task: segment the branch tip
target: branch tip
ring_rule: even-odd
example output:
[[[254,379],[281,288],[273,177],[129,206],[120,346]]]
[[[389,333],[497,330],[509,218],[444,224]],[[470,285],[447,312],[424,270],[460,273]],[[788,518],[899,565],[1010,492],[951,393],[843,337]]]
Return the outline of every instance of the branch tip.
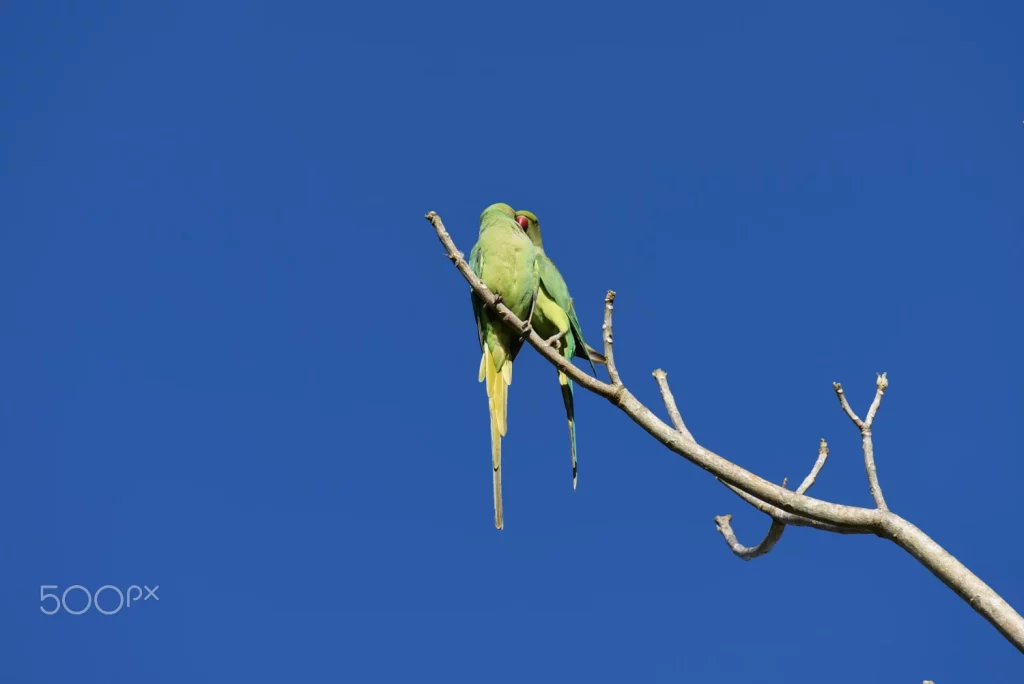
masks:
[[[732,514],[726,514],[714,518],[718,530],[729,547],[736,556],[747,561],[768,553],[780,539],[786,525],[773,520],[768,532],[763,540],[756,547],[746,547],[739,542],[731,526]]]

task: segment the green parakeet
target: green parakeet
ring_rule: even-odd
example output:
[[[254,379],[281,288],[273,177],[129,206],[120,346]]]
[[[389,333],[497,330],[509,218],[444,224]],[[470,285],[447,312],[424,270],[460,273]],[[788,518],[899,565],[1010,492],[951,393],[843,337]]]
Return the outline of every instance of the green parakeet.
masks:
[[[534,244],[517,221],[512,206],[498,202],[486,208],[481,215],[479,237],[470,254],[470,267],[491,291],[522,321],[528,322],[532,314],[538,289],[539,276],[536,250]],[[470,293],[482,353],[478,381],[486,381],[491,427],[494,508],[496,529],[503,529],[503,516],[501,478],[501,439],[507,432],[507,410],[508,388],[512,380],[512,364],[523,343],[522,332],[509,326],[494,312],[486,308],[475,293]]]
[[[536,249],[540,280],[536,303],[531,321],[532,328],[543,338],[549,339],[557,335],[562,335],[558,343],[560,354],[570,361],[574,356],[587,359],[596,376],[595,362],[605,361],[586,344],[566,283],[555,265],[544,251],[538,218],[532,213],[524,210],[516,211],[516,221],[526,233]],[[578,472],[574,416],[573,383],[562,371],[558,371],[558,379],[567,416],[570,436],[572,464],[573,488],[576,489]]]

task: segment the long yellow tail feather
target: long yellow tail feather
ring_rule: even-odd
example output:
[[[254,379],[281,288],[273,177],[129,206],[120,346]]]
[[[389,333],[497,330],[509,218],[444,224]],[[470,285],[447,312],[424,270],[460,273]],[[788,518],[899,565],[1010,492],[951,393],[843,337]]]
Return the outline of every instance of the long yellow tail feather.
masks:
[[[499,530],[503,529],[503,508],[502,493],[501,470],[501,436],[497,428],[497,424],[493,417],[492,411],[491,429],[492,451],[493,483],[494,515],[495,528]]]
[[[511,362],[507,360],[499,372],[488,347],[485,343],[483,351],[479,376],[480,381],[486,380],[486,384],[491,422],[493,485],[495,520],[495,527],[499,530],[503,528],[503,515],[501,473],[501,439],[507,432],[507,410],[508,386],[511,382]]]

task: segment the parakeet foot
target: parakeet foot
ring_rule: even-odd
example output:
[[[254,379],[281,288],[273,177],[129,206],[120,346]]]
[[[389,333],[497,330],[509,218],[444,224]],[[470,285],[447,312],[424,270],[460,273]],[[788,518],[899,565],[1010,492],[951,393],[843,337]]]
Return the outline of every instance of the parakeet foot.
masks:
[[[562,346],[561,341],[566,335],[566,331],[564,331],[552,336],[546,340],[546,344],[547,344],[557,350],[560,350]]]
[[[521,339],[525,339],[530,335],[532,331],[532,327],[528,321],[523,323],[520,329],[520,333]]]

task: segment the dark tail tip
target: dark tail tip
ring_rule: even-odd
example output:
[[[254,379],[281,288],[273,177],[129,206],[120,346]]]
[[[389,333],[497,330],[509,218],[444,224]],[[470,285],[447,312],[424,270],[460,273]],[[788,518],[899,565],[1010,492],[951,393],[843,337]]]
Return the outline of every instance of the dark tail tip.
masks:
[[[586,350],[591,360],[594,364],[601,365],[606,365],[606,359],[603,354],[599,353],[589,345],[586,345]]]

